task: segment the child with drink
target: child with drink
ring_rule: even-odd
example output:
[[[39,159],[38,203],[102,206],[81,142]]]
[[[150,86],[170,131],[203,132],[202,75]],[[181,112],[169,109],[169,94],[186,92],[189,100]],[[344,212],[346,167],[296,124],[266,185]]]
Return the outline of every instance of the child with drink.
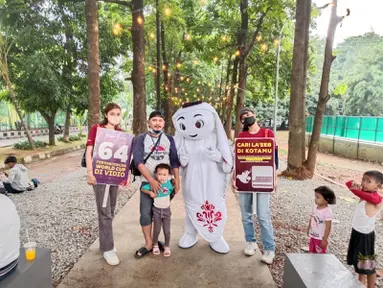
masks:
[[[375,247],[375,226],[376,218],[381,208],[382,199],[377,190],[382,187],[383,179],[383,175],[381,172],[373,170],[364,173],[361,184],[358,184],[353,181],[346,182],[346,185],[354,195],[356,195],[360,200],[356,207],[352,223],[352,231],[348,249],[347,260],[348,265],[353,265],[356,273],[359,273],[359,280],[365,285],[367,280],[367,287],[370,288],[375,287],[376,277],[376,263],[374,245]]]

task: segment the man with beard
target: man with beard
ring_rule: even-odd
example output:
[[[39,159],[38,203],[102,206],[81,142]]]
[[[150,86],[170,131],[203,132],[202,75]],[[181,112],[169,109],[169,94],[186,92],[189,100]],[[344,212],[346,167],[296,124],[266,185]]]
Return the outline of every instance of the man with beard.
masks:
[[[270,203],[270,193],[256,193],[258,191],[254,191],[255,193],[239,193],[240,206],[246,242],[244,252],[246,256],[253,256],[257,247],[253,220],[253,197],[256,197],[257,209],[257,216],[260,226],[261,233],[264,251],[262,261],[271,265],[275,257],[275,247],[273,227],[271,222]],[[240,111],[240,120],[243,126],[243,131],[238,136],[238,138],[274,138],[274,134],[273,131],[266,128],[261,128],[256,121],[254,113],[250,108],[242,108]],[[236,175],[234,170],[232,182],[233,189],[237,191],[236,182]]]
[[[141,179],[142,185],[149,184],[152,191],[156,194],[162,185],[155,177],[154,172],[156,165],[164,163],[170,165],[174,179],[175,194],[180,190],[179,168],[179,161],[174,140],[172,136],[163,133],[163,129],[165,125],[164,118],[160,111],[155,111],[150,114],[148,121],[149,131],[141,134],[136,137],[134,141],[133,156],[134,164],[141,174]],[[135,258],[141,258],[150,252],[155,244],[152,239],[152,215],[153,199],[147,194],[140,192],[140,222],[145,240],[145,246],[136,251]]]

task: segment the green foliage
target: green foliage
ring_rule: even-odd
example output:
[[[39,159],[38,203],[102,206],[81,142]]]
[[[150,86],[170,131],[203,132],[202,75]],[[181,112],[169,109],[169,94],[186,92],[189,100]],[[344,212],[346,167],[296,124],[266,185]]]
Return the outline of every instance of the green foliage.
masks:
[[[70,135],[69,137],[69,141],[71,141],[72,142],[81,140],[81,137],[80,137],[76,135]]]
[[[22,141],[24,142],[19,142],[13,145],[13,148],[19,150],[32,150],[31,144],[27,141]],[[34,141],[36,148],[44,148],[48,146],[48,142],[47,144],[46,142],[37,140],[38,141]]]
[[[336,48],[336,52],[332,54],[336,57],[332,65],[330,78],[329,93],[331,97],[326,107],[325,115],[334,115],[343,114],[357,116],[383,116],[383,37],[373,33],[367,33],[363,35],[348,38]],[[311,63],[316,67],[311,72],[309,78],[309,92],[307,96],[307,107],[310,114],[314,115],[320,87],[321,75],[321,71],[323,64],[323,59],[325,40],[312,37],[311,42],[314,57]]]
[[[67,1],[55,0],[31,1],[15,0],[0,7],[2,31],[7,37],[14,44],[9,57],[11,79],[15,84],[15,89],[19,94],[20,103],[25,111],[39,111],[45,118],[54,116],[60,108],[65,111],[69,108],[79,114],[83,113],[88,109],[87,59],[87,38],[86,25],[83,1]],[[101,80],[101,87],[102,103],[110,102],[121,90],[121,80],[116,78],[118,68],[117,57],[126,54],[130,44],[130,34],[127,30],[117,37],[112,32],[116,13],[127,23],[129,17],[122,17],[126,12],[117,5],[100,5],[99,17]]]
[[[85,137],[87,136],[82,134],[80,136],[80,134],[78,135],[70,135],[68,139],[68,141],[65,141],[63,136],[57,137],[58,141],[63,142],[73,142],[81,140],[84,136]]]

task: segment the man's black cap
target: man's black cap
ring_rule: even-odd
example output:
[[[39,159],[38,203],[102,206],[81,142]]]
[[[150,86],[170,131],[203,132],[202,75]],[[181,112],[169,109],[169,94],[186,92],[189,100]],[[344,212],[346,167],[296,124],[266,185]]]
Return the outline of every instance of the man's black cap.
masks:
[[[156,117],[160,117],[164,119],[164,117],[160,111],[155,111],[151,112],[149,116],[149,120],[152,118]]]

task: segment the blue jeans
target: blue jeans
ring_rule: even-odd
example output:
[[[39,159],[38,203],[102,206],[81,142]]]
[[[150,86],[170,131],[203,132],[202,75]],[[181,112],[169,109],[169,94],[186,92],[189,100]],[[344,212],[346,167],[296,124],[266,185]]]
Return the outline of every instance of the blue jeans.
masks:
[[[256,242],[254,225],[253,220],[253,197],[257,197],[257,206],[256,208],[258,221],[259,221],[262,239],[264,250],[269,251],[275,251],[275,247],[273,227],[271,222],[270,203],[270,193],[239,193],[240,206],[246,242]]]

